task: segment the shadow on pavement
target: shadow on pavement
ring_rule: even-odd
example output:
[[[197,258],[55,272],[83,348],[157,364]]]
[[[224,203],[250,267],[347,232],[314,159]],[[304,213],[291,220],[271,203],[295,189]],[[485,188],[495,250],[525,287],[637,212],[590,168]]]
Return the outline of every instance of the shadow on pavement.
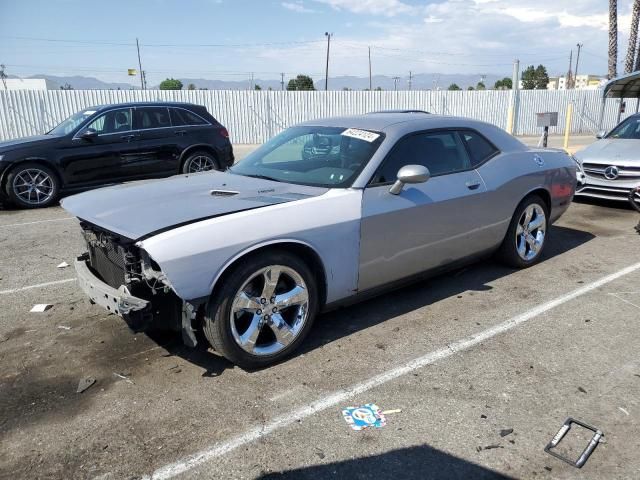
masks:
[[[508,479],[512,478],[438,450],[427,445],[390,451],[383,454],[343,461],[318,465],[280,472],[276,472],[262,475],[258,480],[273,480],[278,479],[289,480],[344,479],[354,480],[361,479],[374,479],[433,480],[472,479],[476,480],[499,479]]]

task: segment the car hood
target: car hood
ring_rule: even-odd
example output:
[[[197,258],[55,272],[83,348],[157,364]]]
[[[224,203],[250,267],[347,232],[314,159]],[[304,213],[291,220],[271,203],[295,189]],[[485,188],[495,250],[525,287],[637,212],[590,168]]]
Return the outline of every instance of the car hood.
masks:
[[[640,166],[640,140],[628,139],[601,139],[575,154],[576,158],[581,162],[587,162],[608,165],[614,164],[621,165]]]
[[[0,153],[9,151],[24,147],[30,146],[35,143],[40,143],[49,142],[53,143],[60,138],[55,136],[49,135],[38,135],[36,136],[32,136],[9,140],[3,141],[0,142]]]
[[[112,187],[103,188],[68,197],[61,202],[63,208],[80,219],[133,240],[138,240],[180,226],[206,219],[241,211],[317,196],[327,192],[327,188],[303,186],[247,177],[225,172],[206,172],[189,175],[180,175],[160,180],[133,182]]]

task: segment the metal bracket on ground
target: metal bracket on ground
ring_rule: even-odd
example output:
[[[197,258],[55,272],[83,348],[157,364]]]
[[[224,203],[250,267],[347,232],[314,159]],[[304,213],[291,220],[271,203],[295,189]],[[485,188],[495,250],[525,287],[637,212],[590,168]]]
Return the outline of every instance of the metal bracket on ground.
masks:
[[[599,443],[601,442],[604,435],[602,431],[594,427],[569,417],[565,421],[560,429],[544,449],[544,451],[557,458],[577,468],[582,468]],[[586,448],[583,451],[577,460],[573,460],[563,456],[554,451],[554,450],[569,431],[570,431],[572,424],[576,424],[586,429],[593,431],[594,434]]]

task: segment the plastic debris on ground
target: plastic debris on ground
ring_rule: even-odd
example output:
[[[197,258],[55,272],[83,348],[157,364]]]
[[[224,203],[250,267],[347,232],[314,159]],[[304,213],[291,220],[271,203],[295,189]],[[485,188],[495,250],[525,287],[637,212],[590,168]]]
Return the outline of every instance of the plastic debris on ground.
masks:
[[[77,389],[77,393],[82,393],[92,386],[96,383],[96,379],[92,377],[87,377],[80,380]]]
[[[366,404],[359,407],[347,407],[342,410],[343,417],[353,430],[362,430],[368,428],[380,428],[386,425],[386,420],[384,415],[376,404]]]
[[[69,267],[69,264],[67,262],[63,262],[58,265],[57,266],[58,269],[61,269]]]
[[[59,324],[58,329],[69,330],[71,330],[71,327],[70,326],[60,325]]]
[[[30,311],[31,312],[38,313],[42,313],[53,307],[53,305],[51,304],[35,304]]]

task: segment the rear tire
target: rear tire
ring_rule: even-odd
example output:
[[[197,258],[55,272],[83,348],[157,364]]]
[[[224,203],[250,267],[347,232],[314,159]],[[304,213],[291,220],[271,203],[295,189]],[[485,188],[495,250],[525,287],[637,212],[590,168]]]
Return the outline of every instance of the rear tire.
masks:
[[[282,251],[273,251],[249,257],[230,272],[219,284],[219,290],[212,297],[206,308],[203,330],[212,347],[231,362],[245,369],[262,368],[285,359],[297,349],[309,332],[319,309],[319,292],[315,277],[307,265],[298,257]]]
[[[549,212],[546,204],[540,196],[534,194],[527,197],[519,204],[513,216],[504,239],[497,253],[497,257],[506,265],[516,268],[526,268],[538,263],[541,259],[544,247],[547,241]]]
[[[197,150],[197,151],[190,153],[184,162],[182,168],[182,173],[188,174],[220,169],[219,165],[214,155],[207,151],[203,150]]]
[[[60,183],[56,174],[51,168],[35,162],[25,162],[19,164],[11,170],[7,177],[5,188],[10,201],[21,208],[42,208],[50,206],[57,201],[59,195]]]

